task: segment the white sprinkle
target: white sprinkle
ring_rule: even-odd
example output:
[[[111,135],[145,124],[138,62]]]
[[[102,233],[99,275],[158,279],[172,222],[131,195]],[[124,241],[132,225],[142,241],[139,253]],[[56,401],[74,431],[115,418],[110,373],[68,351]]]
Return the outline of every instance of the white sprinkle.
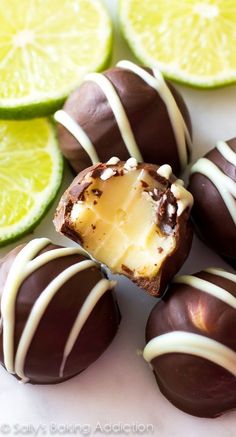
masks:
[[[111,157],[107,163],[105,164],[110,165],[115,165],[121,160],[117,157]]]
[[[174,215],[175,211],[175,207],[173,205],[169,204],[167,208],[168,215],[170,216]]]
[[[167,179],[169,179],[169,177],[170,177],[172,173],[172,169],[170,165],[166,164],[164,165],[163,165],[157,170],[157,174],[158,174],[163,177]]]
[[[130,158],[126,161],[126,162],[124,166],[124,169],[128,171],[131,171],[136,169],[138,164],[136,159],[132,157]]]
[[[116,174],[116,171],[110,168],[106,168],[108,169],[105,169],[100,177],[100,179],[104,181],[110,178]]]

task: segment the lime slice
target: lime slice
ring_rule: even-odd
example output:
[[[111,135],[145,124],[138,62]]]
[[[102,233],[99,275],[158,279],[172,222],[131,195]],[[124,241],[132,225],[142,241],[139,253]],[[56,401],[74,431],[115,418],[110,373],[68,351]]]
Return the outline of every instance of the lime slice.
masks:
[[[52,113],[61,106],[63,101],[74,88],[80,84],[85,74],[91,71],[103,69],[107,62],[111,51],[111,23],[106,10],[99,0],[5,0],[0,0],[0,118],[10,119],[29,118],[43,116]]]
[[[0,121],[0,206],[1,210],[0,221],[0,245],[3,245],[15,239],[33,228],[42,217],[57,193],[62,179],[63,161],[57,145],[54,127],[50,121],[46,119],[36,119],[31,121]]]
[[[236,18],[236,0],[187,0],[183,1],[175,0],[171,1],[161,0],[156,1],[150,0],[120,0],[120,19],[125,37],[138,58],[147,65],[158,68],[169,78],[194,86],[206,88],[221,86],[236,81],[236,32],[235,28]]]

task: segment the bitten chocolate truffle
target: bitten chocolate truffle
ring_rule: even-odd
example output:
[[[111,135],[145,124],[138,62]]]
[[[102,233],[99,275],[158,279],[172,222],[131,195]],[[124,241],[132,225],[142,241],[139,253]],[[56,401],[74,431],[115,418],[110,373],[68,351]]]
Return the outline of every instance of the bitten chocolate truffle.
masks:
[[[94,73],[86,76],[85,81],[79,88],[74,91],[66,102],[63,111],[59,111],[55,114],[55,118],[59,123],[58,128],[59,144],[64,155],[68,160],[76,173],[98,162],[105,162],[112,156],[116,156],[123,160],[133,157],[139,162],[146,162],[160,165],[166,163],[171,165],[174,173],[178,175],[186,166],[189,161],[191,144],[191,123],[187,108],[181,96],[170,83],[166,83],[160,71],[156,69],[143,68],[129,61],[120,61],[115,68],[111,68],[103,73]]]
[[[231,264],[236,268],[236,139],[235,138],[226,142],[220,141],[214,149],[207,153],[205,157],[199,159],[192,167],[189,188],[194,197],[193,219],[200,236]]]
[[[0,361],[7,371],[23,382],[43,384],[57,383],[67,379],[81,372],[100,356],[109,345],[116,333],[120,320],[120,315],[116,301],[113,294],[114,282],[107,280],[97,264],[89,258],[81,248],[65,248],[52,244],[49,239],[42,238],[33,240],[25,245],[19,246],[9,253],[0,263],[1,322],[0,345]]]
[[[113,273],[125,275],[152,295],[157,296],[161,295],[164,291],[168,282],[181,266],[189,253],[192,239],[192,230],[189,218],[192,202],[192,196],[183,186],[183,181],[174,178],[170,165],[164,165],[160,167],[150,164],[138,164],[134,157],[124,162],[113,156],[106,164],[99,163],[85,170],[77,176],[63,196],[57,209],[54,221],[57,230],[80,244],[96,259],[107,266]]]
[[[147,322],[146,333],[147,344],[143,354],[145,359],[152,364],[158,385],[162,393],[178,408],[190,414],[201,417],[215,417],[236,407],[236,275],[217,268],[210,268],[190,276],[181,276],[176,278],[162,301],[154,307]]]

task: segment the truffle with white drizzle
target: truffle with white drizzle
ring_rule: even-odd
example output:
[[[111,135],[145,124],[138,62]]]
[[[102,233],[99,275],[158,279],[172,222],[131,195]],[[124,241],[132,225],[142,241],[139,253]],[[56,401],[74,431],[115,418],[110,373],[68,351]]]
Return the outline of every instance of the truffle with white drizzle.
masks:
[[[191,126],[189,114],[183,99],[174,87],[165,81],[159,70],[141,67],[129,61],[120,61],[117,66],[102,73],[92,73],[85,77],[85,81],[78,89],[73,92],[66,102],[63,109],[55,113],[55,119],[58,123],[59,142],[61,149],[73,168],[77,173],[87,167],[98,162],[105,162],[113,155],[117,156],[122,160],[126,160],[130,157],[134,157],[138,162],[148,162],[160,165],[167,163],[171,165],[175,174],[179,174],[186,166],[189,161],[191,145]]]
[[[195,201],[193,212],[193,219],[200,236],[207,242],[232,265],[236,268],[236,138],[226,141],[219,141],[214,149],[198,160],[192,167],[189,188],[194,197]]]
[[[113,273],[125,275],[155,297],[161,295],[169,282],[183,264],[190,250],[192,238],[192,230],[189,218],[193,200],[192,195],[183,187],[183,181],[177,179],[173,176],[171,167],[166,164],[160,167],[150,164],[140,163],[133,157],[124,162],[114,157],[105,164],[99,163],[85,170],[78,175],[64,194],[58,206],[54,221],[57,230],[80,244],[96,259],[101,263],[106,265]]]
[[[57,383],[67,379],[81,372],[100,356],[110,343],[115,335],[120,321],[120,315],[116,301],[113,295],[114,282],[107,280],[97,264],[89,258],[81,248],[65,248],[52,244],[47,238],[39,238],[16,248],[0,261],[1,324],[0,347],[0,359],[3,366],[21,381],[42,384]]]
[[[219,268],[209,268],[192,275],[187,275],[176,277],[167,292],[163,300],[153,308],[148,320],[146,330],[146,339],[147,343],[143,353],[145,360],[151,363],[157,382],[161,391],[175,406],[192,415],[203,417],[215,417],[236,407],[236,275]]]

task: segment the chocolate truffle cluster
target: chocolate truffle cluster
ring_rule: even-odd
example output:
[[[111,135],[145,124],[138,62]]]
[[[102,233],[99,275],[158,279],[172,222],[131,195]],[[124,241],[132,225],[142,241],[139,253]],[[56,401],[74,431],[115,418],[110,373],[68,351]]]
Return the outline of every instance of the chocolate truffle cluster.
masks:
[[[117,66],[102,73],[89,74],[82,85],[68,98],[63,109],[55,114],[61,150],[74,170],[78,174],[61,199],[54,218],[55,229],[87,250],[55,246],[48,239],[37,239],[12,251],[0,263],[1,322],[0,343],[0,359],[5,368],[20,380],[35,383],[56,383],[71,377],[82,371],[101,355],[115,336],[120,320],[120,314],[113,292],[114,282],[108,280],[97,262],[108,267],[112,273],[124,275],[153,296],[164,297],[154,308],[147,323],[144,357],[151,365],[161,392],[177,407],[190,414],[203,417],[213,417],[236,407],[236,275],[217,268],[210,268],[193,275],[176,277],[168,289],[169,284],[184,262],[190,251],[193,233],[190,218],[192,205],[194,223],[203,239],[235,267],[236,259],[236,140],[218,142],[216,148],[195,163],[191,170],[189,191],[185,189],[183,181],[174,177],[185,169],[190,160],[191,124],[188,112],[182,98],[172,85],[166,82],[158,70],[140,67],[129,61],[120,61]]]
[[[120,320],[120,315],[113,291],[115,283],[106,279],[98,265],[87,256],[81,248],[65,248],[52,244],[48,239],[43,238],[33,240],[27,244],[16,248],[0,261],[1,324],[0,345],[0,360],[5,369],[23,382],[28,382],[40,384],[56,383],[67,379],[83,371],[104,352],[114,337],[118,328]]]

